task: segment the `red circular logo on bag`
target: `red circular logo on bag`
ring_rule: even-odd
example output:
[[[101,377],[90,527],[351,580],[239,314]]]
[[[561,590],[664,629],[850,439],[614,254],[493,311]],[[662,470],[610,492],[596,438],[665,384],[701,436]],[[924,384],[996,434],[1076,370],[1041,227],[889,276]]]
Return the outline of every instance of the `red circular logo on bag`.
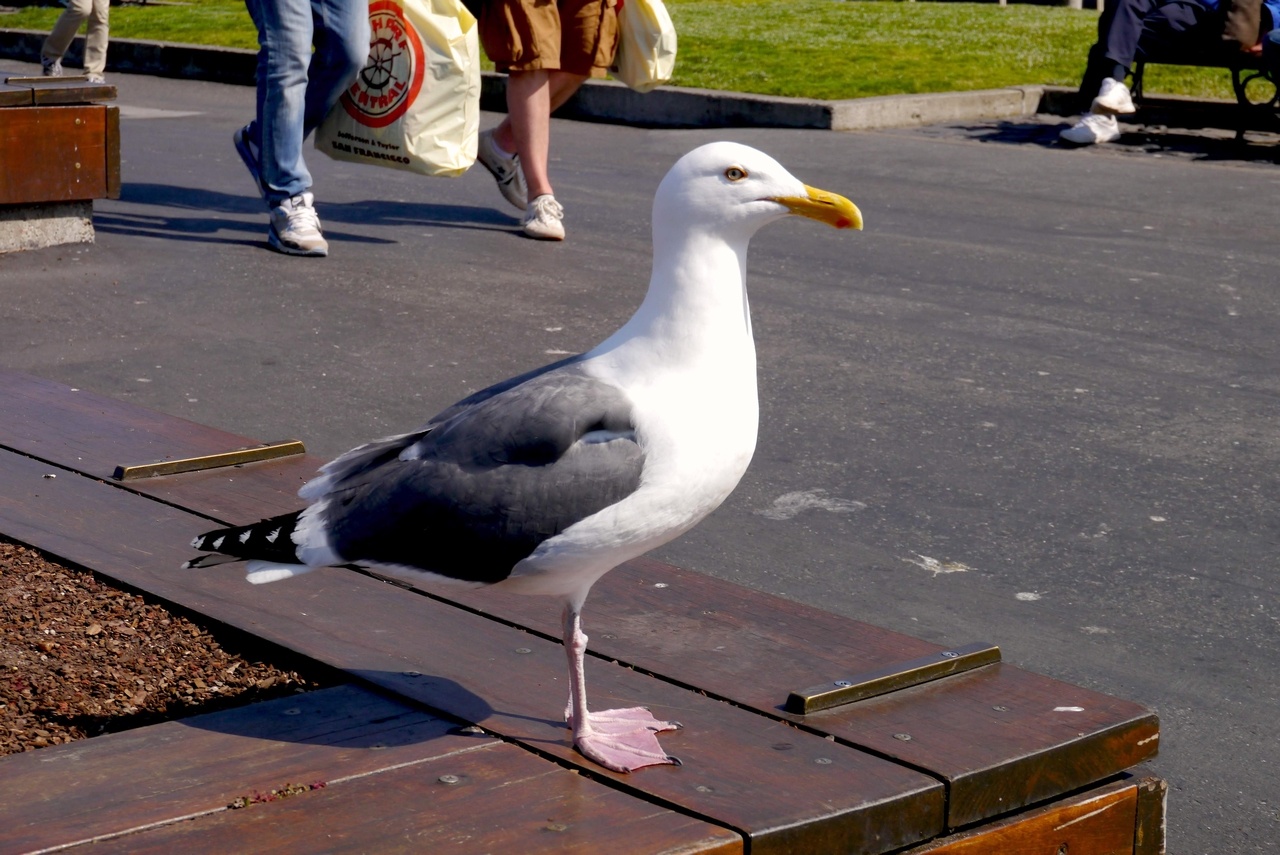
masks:
[[[400,6],[392,0],[376,0],[368,5],[371,30],[370,51],[367,63],[350,87],[342,94],[341,101],[348,114],[358,122],[368,127],[380,128],[391,124],[403,116],[420,91],[424,77],[425,57],[420,37]]]

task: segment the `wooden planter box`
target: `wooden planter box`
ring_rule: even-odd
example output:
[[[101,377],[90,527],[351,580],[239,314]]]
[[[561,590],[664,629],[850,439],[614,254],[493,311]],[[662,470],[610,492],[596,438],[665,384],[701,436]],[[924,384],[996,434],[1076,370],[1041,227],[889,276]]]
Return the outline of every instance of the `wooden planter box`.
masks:
[[[353,679],[347,686],[0,759],[0,851],[21,853],[96,838],[95,851],[630,852],[868,853],[1163,853],[1164,784],[1127,771],[1157,753],[1156,715],[1140,706],[1032,673],[981,654],[974,667],[948,675],[946,648],[649,560],[627,563],[597,583],[587,615],[589,681],[595,705],[645,704],[686,726],[662,741],[685,764],[620,775],[602,770],[574,753],[562,720],[567,691],[556,609],[550,601],[477,592],[422,591],[348,571],[326,569],[275,585],[250,587],[237,565],[183,572],[190,538],[219,523],[241,523],[297,508],[296,490],[322,462],[304,455],[205,471],[123,480],[125,467],[260,445],[248,439],[35,378],[0,373],[0,532],[113,579],[343,670]],[[805,714],[788,697],[818,687],[889,674],[887,693]],[[938,678],[908,686],[902,663],[933,663]]]
[[[78,78],[9,78],[0,87],[0,252],[76,242],[93,242],[92,201],[99,198],[119,198],[120,188],[119,108],[99,103],[115,99],[115,86],[87,83]]]

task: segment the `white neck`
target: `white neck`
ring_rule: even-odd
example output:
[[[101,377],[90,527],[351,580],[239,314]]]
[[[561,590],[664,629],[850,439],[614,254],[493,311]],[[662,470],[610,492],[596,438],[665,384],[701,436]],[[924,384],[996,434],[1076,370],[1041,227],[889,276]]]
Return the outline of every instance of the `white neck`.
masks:
[[[654,261],[649,289],[640,307],[623,327],[589,354],[605,359],[615,371],[635,377],[634,372],[651,371],[668,361],[690,368],[733,365],[738,371],[749,371],[754,378],[755,358],[745,280],[748,235],[732,241],[697,228],[686,228],[654,221]]]

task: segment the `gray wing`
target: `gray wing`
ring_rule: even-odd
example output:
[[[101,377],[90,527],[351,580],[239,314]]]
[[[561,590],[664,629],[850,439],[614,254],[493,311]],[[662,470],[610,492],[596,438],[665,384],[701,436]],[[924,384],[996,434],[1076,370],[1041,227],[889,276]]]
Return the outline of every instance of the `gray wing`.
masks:
[[[588,377],[570,360],[489,388],[446,410],[420,431],[363,446],[325,469],[323,520],[334,550],[346,560],[401,564],[468,581],[493,582],[506,578],[513,566],[543,542],[576,522],[623,499],[639,486],[644,456],[635,438],[630,402],[619,388]]]

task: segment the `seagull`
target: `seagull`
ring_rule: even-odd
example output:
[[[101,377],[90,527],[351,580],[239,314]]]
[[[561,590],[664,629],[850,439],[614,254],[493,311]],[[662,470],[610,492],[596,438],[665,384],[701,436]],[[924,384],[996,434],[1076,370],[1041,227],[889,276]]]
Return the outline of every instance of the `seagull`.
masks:
[[[648,293],[630,320],[593,349],[488,387],[449,407],[417,430],[364,444],[330,462],[298,492],[306,508],[250,525],[211,531],[192,540],[193,549],[212,553],[187,562],[187,568],[244,558],[251,583],[273,582],[326,566],[354,566],[408,580],[485,586],[559,598],[563,603],[563,641],[569,665],[570,696],[565,715],[577,751],[609,771],[626,772],[652,765],[680,763],[661,749],[656,733],[679,728],[641,707],[589,712],[583,671],[587,640],[580,616],[591,586],[609,570],[685,533],[722,503],[741,479],[755,450],[758,422],[755,351],[745,281],[748,241],[763,225],[795,214],[842,228],[862,229],[862,213],[841,195],[805,186],[770,156],[742,144],[719,142],[698,147],[678,160],[658,186],[652,212],[653,262]]]

